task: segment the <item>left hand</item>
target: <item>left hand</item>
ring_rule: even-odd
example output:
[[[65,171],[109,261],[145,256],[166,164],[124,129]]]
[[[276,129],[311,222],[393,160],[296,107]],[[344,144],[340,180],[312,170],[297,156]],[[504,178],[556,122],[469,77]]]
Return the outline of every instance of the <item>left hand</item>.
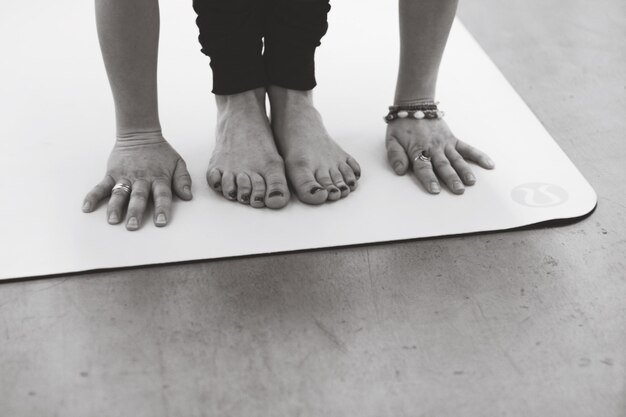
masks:
[[[414,174],[424,187],[432,194],[438,194],[441,188],[437,177],[441,178],[448,188],[455,194],[463,194],[465,190],[465,185],[473,185],[476,180],[467,161],[471,161],[486,169],[493,169],[496,165],[486,154],[460,140],[455,137],[443,119],[411,119],[407,118],[394,120],[388,124],[386,135],[386,144],[388,160],[397,175],[404,175],[411,165]],[[422,154],[431,158],[431,162],[423,161],[418,158]]]

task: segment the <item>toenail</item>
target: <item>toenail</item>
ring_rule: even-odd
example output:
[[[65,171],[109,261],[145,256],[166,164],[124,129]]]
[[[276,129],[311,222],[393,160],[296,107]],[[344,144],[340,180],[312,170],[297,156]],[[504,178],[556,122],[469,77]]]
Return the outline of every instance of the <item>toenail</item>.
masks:
[[[256,196],[254,199],[255,202],[262,202],[264,201],[264,197],[262,196]]]
[[[276,197],[280,196],[281,197],[285,195],[280,191],[271,191],[273,192],[269,193],[268,198]]]
[[[333,188],[328,191],[331,193],[335,193],[339,192],[339,190],[335,188]]]
[[[249,202],[250,200],[250,195],[246,194],[241,196],[241,201],[245,203]]]
[[[357,184],[353,181],[350,181],[347,183],[350,187],[353,187]]]
[[[340,186],[339,189],[343,192],[348,191],[348,187],[346,186]]]
[[[317,187],[318,186],[311,188],[310,193],[313,194],[317,193],[319,191],[323,190],[323,188]]]
[[[237,194],[236,191],[232,191],[228,193],[228,197],[231,199],[235,199]]]

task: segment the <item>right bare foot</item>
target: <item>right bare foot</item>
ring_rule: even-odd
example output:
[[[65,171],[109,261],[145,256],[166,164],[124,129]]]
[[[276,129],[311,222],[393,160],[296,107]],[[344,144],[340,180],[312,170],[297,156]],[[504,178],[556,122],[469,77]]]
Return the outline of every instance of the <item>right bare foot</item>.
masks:
[[[227,96],[216,95],[218,114],[216,133],[216,145],[210,160],[207,176],[207,180],[211,188],[222,193],[225,198],[258,208],[265,207],[276,209],[284,207],[290,198],[283,161],[276,148],[265,106],[265,88],[261,88]]]

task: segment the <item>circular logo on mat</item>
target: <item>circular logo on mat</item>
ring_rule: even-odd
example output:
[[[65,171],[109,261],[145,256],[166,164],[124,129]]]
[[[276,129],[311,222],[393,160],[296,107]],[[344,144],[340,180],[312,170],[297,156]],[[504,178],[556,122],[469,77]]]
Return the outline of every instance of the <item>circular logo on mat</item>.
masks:
[[[560,186],[548,183],[527,183],[518,186],[513,189],[511,193],[511,196],[513,200],[522,205],[530,207],[550,207],[562,204],[568,200],[568,192]]]

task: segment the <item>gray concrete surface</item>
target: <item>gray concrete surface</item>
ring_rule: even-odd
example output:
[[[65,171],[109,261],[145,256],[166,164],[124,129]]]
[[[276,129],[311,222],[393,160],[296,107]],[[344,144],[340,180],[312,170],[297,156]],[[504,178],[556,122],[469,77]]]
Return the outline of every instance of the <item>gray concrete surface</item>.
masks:
[[[513,416],[626,417],[626,278],[625,263],[626,165],[626,3],[622,0],[485,0],[461,2],[460,17],[598,192],[599,208],[588,220],[565,227],[240,259],[97,273],[0,285],[0,416],[186,416]]]

